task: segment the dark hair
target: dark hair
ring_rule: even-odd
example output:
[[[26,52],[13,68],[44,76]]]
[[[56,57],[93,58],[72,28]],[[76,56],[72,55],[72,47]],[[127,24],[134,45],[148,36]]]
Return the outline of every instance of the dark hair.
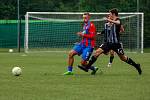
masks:
[[[90,16],[90,13],[86,12],[82,15],[86,15]]]
[[[111,13],[116,15],[117,17],[118,15],[118,9],[114,8],[108,11],[111,12]]]

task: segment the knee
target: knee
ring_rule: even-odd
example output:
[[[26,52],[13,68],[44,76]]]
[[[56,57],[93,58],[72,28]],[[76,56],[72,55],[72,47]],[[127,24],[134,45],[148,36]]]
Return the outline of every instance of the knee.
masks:
[[[114,54],[115,52],[111,50],[110,52],[110,56],[114,56]]]
[[[114,52],[113,54],[111,51],[110,56],[114,56]]]
[[[74,54],[73,51],[71,51],[68,53],[68,57],[71,58],[72,58]]]
[[[85,61],[81,61],[81,65],[84,66],[88,65],[87,64],[87,62]]]
[[[97,52],[96,52],[92,55],[96,58],[98,58],[100,54]]]
[[[96,58],[103,53],[103,50],[101,49],[97,49],[94,54],[93,56]]]
[[[114,54],[110,54],[110,56],[114,56]]]
[[[120,59],[123,61],[125,61],[124,58],[121,57]]]
[[[122,56],[119,58],[123,61],[126,61],[126,56]]]

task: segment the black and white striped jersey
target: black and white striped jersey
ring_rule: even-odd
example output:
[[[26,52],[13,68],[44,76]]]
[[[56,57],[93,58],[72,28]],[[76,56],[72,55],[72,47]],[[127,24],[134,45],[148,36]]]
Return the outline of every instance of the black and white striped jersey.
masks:
[[[120,43],[120,33],[119,35],[120,31],[121,23],[119,24],[109,23],[105,23],[104,34],[104,42],[111,43]]]

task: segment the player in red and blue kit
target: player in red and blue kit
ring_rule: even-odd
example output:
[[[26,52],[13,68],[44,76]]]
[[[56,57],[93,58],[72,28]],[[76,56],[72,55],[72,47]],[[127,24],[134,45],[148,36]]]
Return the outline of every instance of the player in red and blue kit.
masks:
[[[90,22],[90,14],[88,13],[84,13],[83,15],[83,19],[84,23],[83,30],[82,32],[77,32],[77,36],[78,34],[81,38],[82,36],[82,41],[74,46],[72,50],[69,52],[68,61],[68,71],[63,74],[66,75],[73,75],[72,68],[73,70],[74,56],[77,55],[82,55],[81,65],[84,66],[88,65],[87,64],[87,60],[88,61],[93,51],[95,44],[96,39],[95,41],[96,29],[94,23]],[[96,70],[96,67],[92,67],[89,69],[93,70]]]

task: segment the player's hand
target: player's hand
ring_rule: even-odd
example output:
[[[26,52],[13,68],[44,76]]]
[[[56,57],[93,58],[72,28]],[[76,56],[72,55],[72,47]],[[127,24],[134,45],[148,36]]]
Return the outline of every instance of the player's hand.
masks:
[[[108,22],[112,22],[112,20],[110,18],[104,17],[104,20]]]
[[[97,32],[97,35],[101,35],[101,32]]]
[[[104,17],[104,21],[109,22],[110,22],[110,19],[106,17]]]
[[[102,18],[106,21],[107,21],[107,17]]]
[[[108,22],[112,22],[112,20],[108,18],[107,19]]]
[[[76,34],[79,36],[83,36],[82,32],[77,32]]]

